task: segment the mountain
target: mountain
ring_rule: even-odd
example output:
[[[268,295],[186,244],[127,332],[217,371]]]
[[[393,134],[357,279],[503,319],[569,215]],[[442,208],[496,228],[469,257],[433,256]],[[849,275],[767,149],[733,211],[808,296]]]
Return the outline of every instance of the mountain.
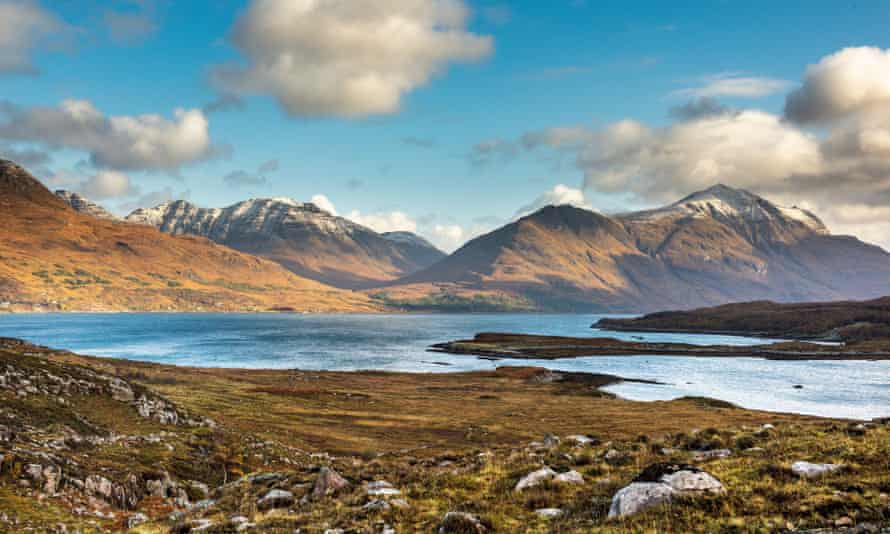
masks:
[[[64,200],[47,189],[24,169],[10,161],[0,160],[0,258],[0,308],[11,310],[263,310],[278,309],[333,311],[356,311],[376,309],[363,295],[336,289],[295,275],[272,262],[242,253],[198,237],[174,237],[148,227],[99,218],[76,211]]]
[[[296,274],[338,287],[354,289],[371,287],[420,270],[443,258],[444,254],[422,238],[406,232],[382,234],[327,212],[310,203],[303,203],[284,198],[247,200],[225,208],[201,208],[182,200],[134,211],[125,219],[131,222],[153,226],[166,233],[177,235],[190,234],[204,237],[238,250],[273,260]]]
[[[769,299],[782,302],[871,298],[890,293],[890,253],[847,236],[833,236],[815,215],[802,209],[781,207],[746,191],[718,185],[659,209],[609,216],[570,206],[550,206],[472,241],[441,262],[387,286],[375,296],[396,305],[411,306],[413,302],[462,301],[499,299],[525,309],[548,310],[637,312],[664,309],[681,309],[739,301]]]
[[[67,203],[70,207],[79,212],[101,219],[116,220],[118,218],[97,204],[91,201],[78,193],[64,190],[57,190],[54,194]]]

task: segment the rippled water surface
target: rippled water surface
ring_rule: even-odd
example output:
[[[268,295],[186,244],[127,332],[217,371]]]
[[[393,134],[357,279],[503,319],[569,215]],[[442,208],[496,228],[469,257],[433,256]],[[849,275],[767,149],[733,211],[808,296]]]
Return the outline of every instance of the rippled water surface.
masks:
[[[622,397],[639,400],[657,400],[689,395],[702,395],[726,400],[749,408],[855,418],[890,416],[890,362],[792,362],[742,358],[699,358],[664,356],[596,357],[550,361],[529,360],[492,362],[471,357],[427,352],[429,344],[473,336],[476,332],[488,331],[580,336],[604,335],[589,326],[602,316],[589,315],[467,314],[441,315],[278,315],[220,314],[24,314],[0,316],[0,335],[23,338],[33,342],[87,354],[182,365],[254,368],[297,368],[317,370],[346,370],[369,369],[418,372],[445,372],[485,369],[507,364],[538,365],[557,369],[609,373],[625,377],[658,380],[666,385],[621,384],[608,388]],[[730,336],[607,332],[612,337],[706,344],[755,344],[764,340]]]

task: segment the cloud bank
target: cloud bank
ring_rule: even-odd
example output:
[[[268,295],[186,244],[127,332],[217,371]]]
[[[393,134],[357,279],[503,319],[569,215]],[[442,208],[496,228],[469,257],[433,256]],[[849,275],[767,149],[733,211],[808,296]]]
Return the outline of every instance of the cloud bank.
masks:
[[[0,74],[33,74],[37,72],[31,61],[31,55],[37,49],[71,30],[68,26],[52,14],[45,10],[36,1],[22,0],[0,0]]]
[[[0,102],[0,139],[35,143],[51,148],[66,148],[83,150],[88,153],[92,164],[97,167],[123,171],[130,170],[175,170],[185,165],[208,157],[212,150],[208,121],[201,110],[175,109],[172,120],[153,113],[136,116],[106,116],[87,100],[66,100],[55,107],[23,108],[8,102]]]
[[[451,63],[478,61],[493,52],[493,42],[490,37],[477,35],[465,29],[471,12],[462,0],[351,0],[254,0],[236,22],[231,35],[231,42],[243,55],[245,63],[221,65],[214,69],[213,78],[224,91],[236,94],[268,94],[273,96],[287,113],[296,116],[328,116],[357,117],[396,112],[405,94],[426,84]]]

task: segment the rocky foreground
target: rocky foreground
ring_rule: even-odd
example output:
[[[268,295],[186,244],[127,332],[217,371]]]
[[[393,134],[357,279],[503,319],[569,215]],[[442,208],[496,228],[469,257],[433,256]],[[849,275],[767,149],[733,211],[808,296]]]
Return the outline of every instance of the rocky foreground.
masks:
[[[349,532],[750,532],[773,531],[871,532],[890,531],[890,421],[848,422],[747,411],[706,399],[687,399],[666,403],[637,403],[615,399],[596,389],[616,377],[566,375],[533,368],[511,368],[485,373],[426,375],[187,369],[84,357],[4,339],[0,343],[0,531],[9,532]]]

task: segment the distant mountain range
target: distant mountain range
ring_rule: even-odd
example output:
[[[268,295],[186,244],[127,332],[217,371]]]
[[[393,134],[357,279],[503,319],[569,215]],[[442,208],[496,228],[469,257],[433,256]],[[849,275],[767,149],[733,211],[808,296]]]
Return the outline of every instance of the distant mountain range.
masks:
[[[868,298],[890,294],[890,253],[852,237],[830,235],[824,224],[813,214],[801,209],[780,207],[746,191],[718,185],[660,209],[609,216],[570,206],[550,206],[468,243],[447,258],[384,289],[388,300],[408,306],[415,302],[478,300],[480,294],[495,302],[510,302],[520,308],[566,311],[645,311],[686,308],[749,300],[801,301]]]
[[[282,309],[301,311],[374,311],[380,307],[362,294],[338,289],[295,275],[273,262],[242,253],[200,237],[174,237],[145,226],[109,219],[107,213],[80,196],[52,193],[20,166],[8,161],[0,160],[0,276],[0,310],[81,310],[92,311],[129,310],[260,311]],[[69,206],[69,202],[85,212],[80,213]]]
[[[359,290],[376,304],[388,309],[458,311],[546,311],[633,312],[688,308],[742,301],[767,299],[783,302],[872,298],[890,294],[890,253],[850,236],[833,236],[817,216],[805,210],[779,206],[747,191],[717,185],[662,208],[610,216],[568,205],[547,207],[475,239],[447,257],[420,236],[404,232],[381,234],[312,205],[287,199],[253,199],[224,208],[201,208],[182,200],[134,211],[119,228],[154,227],[168,234],[201,236],[228,247],[275,261],[297,275],[339,288]],[[75,209],[103,218],[106,212],[82,197],[59,193]]]
[[[341,217],[332,215],[311,203],[304,203],[285,199],[250,199],[225,208],[201,208],[181,200],[135,211],[126,217],[126,221],[153,226],[164,232],[176,235],[190,234],[204,237],[238,250],[273,260],[295,273],[339,288],[358,289],[372,287],[401,277],[429,266],[444,258],[445,254],[419,236],[405,232],[381,234]]]

